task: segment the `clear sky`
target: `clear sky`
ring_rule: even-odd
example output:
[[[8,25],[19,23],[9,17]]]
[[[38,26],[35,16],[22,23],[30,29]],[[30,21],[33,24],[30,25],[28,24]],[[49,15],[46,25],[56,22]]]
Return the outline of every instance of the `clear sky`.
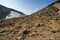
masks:
[[[28,15],[33,13],[39,10],[40,10],[50,4],[56,1],[57,0],[0,0],[0,4],[1,4],[7,7],[12,8],[16,10],[20,11]]]

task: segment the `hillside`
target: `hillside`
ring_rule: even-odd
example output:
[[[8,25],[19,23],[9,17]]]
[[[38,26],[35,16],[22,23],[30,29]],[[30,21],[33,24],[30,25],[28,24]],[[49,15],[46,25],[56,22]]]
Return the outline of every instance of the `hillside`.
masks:
[[[57,2],[53,3],[45,8],[36,12],[35,13],[28,16],[17,18],[6,20],[4,20],[0,21],[0,40],[60,40],[60,12],[59,5],[60,7],[60,2]]]

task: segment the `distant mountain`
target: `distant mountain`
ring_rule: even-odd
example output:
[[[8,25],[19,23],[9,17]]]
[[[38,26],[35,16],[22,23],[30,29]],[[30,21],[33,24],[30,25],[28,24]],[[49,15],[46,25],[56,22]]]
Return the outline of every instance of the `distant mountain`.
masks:
[[[0,5],[0,19],[7,19],[14,18],[18,17],[25,16],[25,14],[16,10],[9,8],[6,7],[2,5]],[[15,16],[14,17],[14,15],[15,15]]]

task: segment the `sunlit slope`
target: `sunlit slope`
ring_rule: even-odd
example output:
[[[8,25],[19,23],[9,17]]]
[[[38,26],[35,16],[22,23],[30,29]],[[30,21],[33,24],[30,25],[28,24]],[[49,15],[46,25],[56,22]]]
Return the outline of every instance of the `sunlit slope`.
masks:
[[[56,2],[54,3],[45,8],[34,13],[35,14],[29,15],[30,16],[20,17],[20,18],[10,19],[10,20],[2,20],[2,21],[0,21],[0,40],[60,40],[60,9],[57,6],[60,6],[60,5],[59,5],[60,3],[59,2]],[[59,4],[56,3],[59,3]],[[56,5],[57,4],[57,5]]]

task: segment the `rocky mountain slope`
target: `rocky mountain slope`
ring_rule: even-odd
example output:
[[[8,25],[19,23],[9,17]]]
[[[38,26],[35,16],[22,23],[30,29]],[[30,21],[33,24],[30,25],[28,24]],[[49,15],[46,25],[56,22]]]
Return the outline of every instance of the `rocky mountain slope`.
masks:
[[[0,6],[0,19],[4,19],[9,13],[10,15],[10,9],[1,5]]]
[[[17,15],[21,15],[18,17],[26,16],[25,15],[25,14],[19,11],[6,7],[2,5],[0,5],[0,20],[6,19],[15,18],[19,16]],[[16,16],[14,16],[15,14]],[[12,16],[14,17],[11,17]]]
[[[56,2],[43,9],[38,11],[39,12],[35,12],[34,14],[27,16],[13,19],[5,20],[0,21],[0,40],[60,40],[60,12],[59,5],[60,7],[60,2]]]

